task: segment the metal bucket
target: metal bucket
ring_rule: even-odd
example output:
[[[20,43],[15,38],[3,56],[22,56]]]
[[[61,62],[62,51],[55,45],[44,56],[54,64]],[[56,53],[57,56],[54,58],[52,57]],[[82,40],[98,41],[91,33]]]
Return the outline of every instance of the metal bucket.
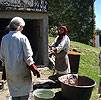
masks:
[[[52,91],[48,89],[38,89],[34,91],[34,99],[37,100],[53,100],[53,98],[55,95],[56,94]]]
[[[59,81],[61,82],[62,95],[64,99],[65,98],[67,100],[89,100],[91,96],[93,88],[96,84],[96,82],[92,79],[88,77],[84,76],[79,76],[78,74],[78,85],[77,86],[66,84],[62,82],[61,77],[64,77],[66,75],[59,77]]]

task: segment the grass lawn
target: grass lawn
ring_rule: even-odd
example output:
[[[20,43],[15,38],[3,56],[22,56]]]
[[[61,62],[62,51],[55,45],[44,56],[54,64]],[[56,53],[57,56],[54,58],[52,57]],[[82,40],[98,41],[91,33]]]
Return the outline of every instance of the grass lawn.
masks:
[[[101,100],[101,98],[99,98],[98,92],[99,80],[99,76],[100,72],[99,67],[99,53],[101,49],[101,47],[97,48],[90,46],[80,43],[72,41],[71,42],[70,49],[71,51],[74,47],[75,48],[79,51],[85,54],[86,55],[80,55],[80,59],[79,70],[78,74],[80,75],[89,77],[96,81],[96,85],[93,89],[91,98],[89,99],[92,100]],[[49,37],[49,44],[51,44],[54,40],[56,38],[52,37]]]

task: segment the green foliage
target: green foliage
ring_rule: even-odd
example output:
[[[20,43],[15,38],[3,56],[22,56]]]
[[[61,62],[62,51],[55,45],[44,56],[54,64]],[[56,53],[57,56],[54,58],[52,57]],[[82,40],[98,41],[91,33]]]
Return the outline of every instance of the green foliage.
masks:
[[[68,36],[69,36],[71,40],[81,42],[87,44],[89,43],[90,39],[93,39],[94,27],[95,27],[94,23],[95,25],[94,14],[94,1],[92,0],[48,0],[49,6],[49,11],[51,14],[51,16],[49,16],[49,23],[50,27],[56,26],[58,27],[62,25],[66,25],[68,29]]]
[[[49,36],[48,39],[49,39],[48,44],[51,45],[55,39],[55,37],[53,37]]]
[[[54,26],[50,28],[49,33],[49,34],[53,36],[57,35],[58,31],[58,27],[56,26]]]

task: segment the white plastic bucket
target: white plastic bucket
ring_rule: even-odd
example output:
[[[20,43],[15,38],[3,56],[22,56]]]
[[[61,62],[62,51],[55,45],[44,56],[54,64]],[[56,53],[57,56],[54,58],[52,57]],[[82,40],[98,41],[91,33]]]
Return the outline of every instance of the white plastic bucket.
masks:
[[[33,92],[34,94],[34,99],[37,100],[53,100],[53,98],[55,95],[56,94],[52,91],[48,89],[38,89]]]

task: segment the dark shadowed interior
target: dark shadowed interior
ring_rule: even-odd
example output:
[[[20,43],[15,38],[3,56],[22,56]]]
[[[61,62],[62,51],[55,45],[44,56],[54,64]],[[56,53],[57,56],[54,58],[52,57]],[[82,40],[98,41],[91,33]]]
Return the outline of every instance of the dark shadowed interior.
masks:
[[[40,20],[25,20],[26,24],[22,32],[25,36],[26,35],[30,42],[33,52],[33,58],[35,62],[36,65],[42,65],[43,63],[41,57],[42,59],[42,53],[43,55],[42,48],[43,47],[41,41],[42,43],[42,40],[40,36],[41,32],[40,34]],[[9,23],[11,19],[0,19],[0,43],[1,41],[1,40],[5,33],[5,28]]]

